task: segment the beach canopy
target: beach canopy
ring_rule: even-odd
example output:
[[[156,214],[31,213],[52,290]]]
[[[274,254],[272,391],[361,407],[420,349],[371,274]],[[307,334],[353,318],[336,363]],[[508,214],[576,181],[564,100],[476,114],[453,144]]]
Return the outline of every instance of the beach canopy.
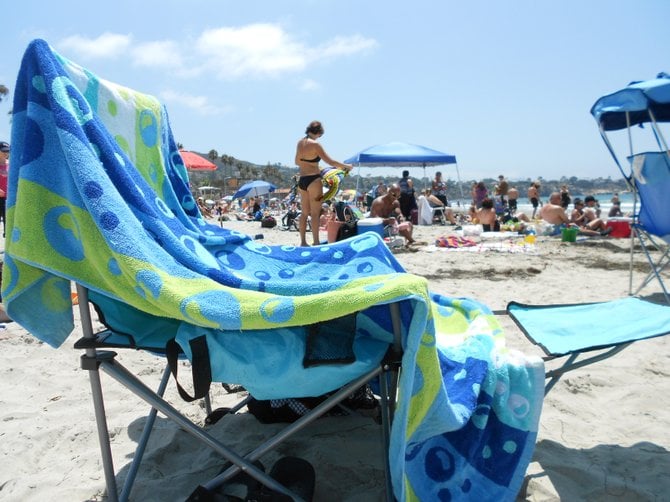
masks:
[[[366,167],[397,166],[423,166],[449,164],[456,164],[456,156],[445,153],[423,146],[400,142],[391,142],[370,147],[362,151],[344,162]]]
[[[617,130],[638,124],[655,121],[660,122],[670,122],[670,75],[665,73],[659,73],[655,79],[644,81],[633,82],[624,88],[611,94],[599,98],[591,108],[591,113],[599,124],[601,128],[606,131]]]
[[[234,199],[243,198],[249,196],[259,196],[268,193],[276,191],[276,186],[270,183],[263,180],[256,180],[245,184],[237,190],[237,192],[233,196]]]
[[[217,169],[217,166],[213,163],[199,155],[193,152],[187,151],[180,148],[179,153],[183,161],[185,166],[190,170],[201,170],[212,171]]]
[[[424,146],[400,142],[391,142],[373,146],[361,151],[353,157],[345,160],[346,163],[362,166],[369,167],[412,167],[416,166],[423,167],[425,179],[426,175],[426,167],[447,164],[456,164],[456,156],[441,152]],[[460,174],[456,165],[457,175],[462,196],[463,194],[460,179]],[[358,189],[358,179],[356,188]]]

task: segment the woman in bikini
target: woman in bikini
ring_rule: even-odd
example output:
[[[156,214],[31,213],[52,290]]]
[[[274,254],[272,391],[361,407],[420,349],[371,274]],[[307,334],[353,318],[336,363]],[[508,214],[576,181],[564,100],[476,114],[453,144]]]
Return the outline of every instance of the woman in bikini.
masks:
[[[348,171],[352,169],[351,165],[342,163],[334,160],[328,155],[317,140],[324,134],[323,125],[318,121],[311,121],[306,130],[306,136],[300,139],[297,144],[295,162],[299,168],[299,176],[298,186],[301,199],[302,210],[299,221],[299,230],[301,242],[300,246],[308,246],[306,239],[307,218],[311,215],[313,240],[313,245],[319,245],[319,219],[321,211],[321,199],[323,195],[323,188],[319,163],[322,160],[333,167]]]

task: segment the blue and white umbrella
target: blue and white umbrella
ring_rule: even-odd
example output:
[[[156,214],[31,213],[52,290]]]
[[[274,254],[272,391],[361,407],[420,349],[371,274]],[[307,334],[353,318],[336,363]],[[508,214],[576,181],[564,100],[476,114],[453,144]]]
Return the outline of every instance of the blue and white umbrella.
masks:
[[[276,191],[276,186],[268,182],[261,180],[256,180],[245,184],[237,190],[233,197],[235,199],[247,197],[254,197],[262,195]]]

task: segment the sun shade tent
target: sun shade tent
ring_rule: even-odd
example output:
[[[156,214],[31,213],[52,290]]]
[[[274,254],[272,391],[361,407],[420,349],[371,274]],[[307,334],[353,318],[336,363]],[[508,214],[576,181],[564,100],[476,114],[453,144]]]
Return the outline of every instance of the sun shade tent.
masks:
[[[661,72],[655,79],[634,82],[622,89],[599,98],[591,108],[591,113],[596,120],[602,137],[615,162],[631,188],[634,195],[633,218],[632,227],[637,230],[631,239],[631,257],[634,251],[634,242],[639,242],[652,270],[635,291],[633,285],[633,263],[631,258],[630,275],[630,294],[638,294],[652,279],[657,279],[662,288],[666,301],[670,304],[670,295],[664,283],[662,273],[670,263],[670,214],[667,203],[670,192],[670,151],[661,125],[670,122],[670,75]],[[627,152],[623,153],[615,148],[612,135],[625,129]],[[661,258],[652,257],[652,250],[660,250]]]
[[[472,499],[514,500],[524,478],[536,438],[542,399],[543,365],[538,359],[507,355],[501,330],[488,308],[473,300],[448,297],[429,291],[426,279],[405,272],[379,236],[370,232],[339,243],[314,247],[272,246],[206,222],[197,209],[163,106],[153,97],[104,80],[54,52],[46,42],[37,39],[28,46],[17,78],[12,129],[13,162],[9,180],[8,233],[3,271],[2,297],[9,315],[36,337],[58,348],[74,329],[70,281],[77,283],[84,336],[82,367],[90,373],[109,500],[114,500],[117,492],[100,385],[100,370],[118,380],[222,457],[265,483],[273,483],[250,463],[268,451],[261,446],[244,458],[188,420],[161,397],[161,391],[153,393],[119,363],[120,353],[98,351],[86,300],[89,293],[114,335],[129,334],[128,348],[177,347],[196,369],[215,382],[240,383],[259,399],[316,396],[335,390],[335,396],[381,373],[382,368],[401,368],[398,393],[381,390],[394,407],[392,429],[387,433],[391,477],[388,498],[433,500],[447,492],[461,493],[465,485]],[[355,329],[321,331],[319,326],[355,316]],[[326,364],[330,351],[322,350],[323,332],[339,363]],[[443,455],[449,455],[449,468],[444,472]],[[169,486],[169,473],[158,482]]]
[[[423,167],[424,179],[426,175],[426,167],[439,165],[456,164],[457,177],[460,185],[460,176],[455,156],[432,149],[424,146],[400,142],[392,142],[383,144],[372,146],[345,160],[345,163],[367,167]]]

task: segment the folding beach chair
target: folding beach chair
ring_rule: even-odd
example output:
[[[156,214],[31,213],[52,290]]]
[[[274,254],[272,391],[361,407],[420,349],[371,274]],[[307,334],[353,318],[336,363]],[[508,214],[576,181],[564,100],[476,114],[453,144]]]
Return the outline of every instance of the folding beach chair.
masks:
[[[663,275],[670,261],[670,213],[668,205],[668,198],[670,194],[670,152],[649,152],[634,155],[630,160],[632,168],[633,182],[641,201],[639,215],[634,220],[631,225],[634,230],[634,235],[646,257],[651,269],[638,288],[633,294],[638,294],[650,282],[656,279],[661,287],[667,303],[670,304],[670,296],[665,284]],[[653,249],[661,256],[656,257],[652,256]]]
[[[128,498],[131,487],[126,484],[119,495],[111,457],[100,378],[100,369],[151,405],[152,409],[128,477],[134,480],[157,410],[233,465],[215,479],[202,481],[201,488],[208,491],[243,470],[275,492],[288,495],[288,490],[254,466],[254,461],[344,399],[365,382],[378,379],[383,426],[379,438],[388,445],[386,498],[431,500],[450,496],[514,500],[533,452],[542,401],[543,364],[538,358],[510,357],[505,350],[503,333],[489,309],[474,300],[450,298],[429,291],[426,279],[405,272],[379,236],[371,231],[333,244],[311,247],[273,246],[204,221],[188,187],[188,176],[170,129],[165,108],[151,96],[106,81],[54,52],[45,41],[35,40],[28,46],[17,80],[12,123],[13,164],[10,171],[7,207],[8,236],[3,271],[2,296],[10,316],[31,334],[54,347],[60,347],[74,329],[70,284],[77,284],[84,338],[76,344],[85,352],[81,366],[89,372],[109,500]],[[206,396],[209,382],[240,384],[258,401],[331,396],[274,437],[242,453],[191,422],[162,396],[170,376],[167,369],[157,391],[153,391],[119,362],[123,347],[165,354],[173,369],[179,356],[192,366],[194,394],[188,399]],[[103,334],[92,333],[88,299],[108,328]],[[515,402],[521,396],[528,405],[517,411]]]
[[[425,196],[421,195],[418,199],[419,213],[419,225],[432,225],[436,218],[443,226],[447,223],[445,211],[446,208],[442,206],[437,206],[435,207],[431,206],[429,202]]]
[[[636,295],[651,281],[658,280],[666,300],[670,305],[670,296],[664,282],[664,273],[669,262],[670,226],[670,212],[666,203],[670,188],[670,153],[662,125],[670,121],[670,76],[662,72],[655,79],[632,83],[622,89],[599,98],[590,110],[598,123],[601,135],[616,164],[626,180],[634,195],[632,223],[630,282],[630,295]],[[636,241],[638,242],[650,265],[651,270],[636,290],[633,285],[633,255]],[[628,163],[625,167],[620,159],[620,150],[627,148],[626,158]],[[625,131],[625,137],[617,138],[615,131]],[[652,256],[652,250],[658,252],[661,258]]]
[[[551,305],[531,305],[509,302],[506,312],[532,343],[541,347],[545,353],[545,363],[554,362],[556,367],[546,370],[547,382],[545,388],[545,394],[549,392],[565,373],[614,356],[636,341],[664,335],[670,333],[670,306],[656,304],[634,297],[605,302],[585,304]]]

